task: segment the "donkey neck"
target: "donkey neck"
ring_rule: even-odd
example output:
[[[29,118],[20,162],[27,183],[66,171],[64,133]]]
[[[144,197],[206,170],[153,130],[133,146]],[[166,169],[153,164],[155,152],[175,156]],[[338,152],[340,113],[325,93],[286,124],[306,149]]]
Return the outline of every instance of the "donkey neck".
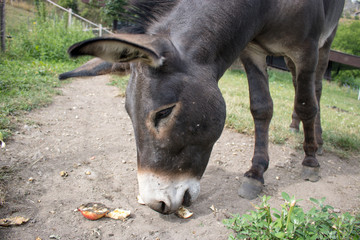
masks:
[[[192,64],[205,65],[211,66],[219,79],[225,71],[239,55],[242,49],[244,49],[248,42],[252,40],[257,33],[261,31],[265,19],[267,14],[268,5],[268,1],[254,0],[230,0],[225,2],[216,0],[192,1],[194,0],[181,0],[171,13],[161,19],[148,29],[148,33],[165,35],[170,38],[183,60]]]

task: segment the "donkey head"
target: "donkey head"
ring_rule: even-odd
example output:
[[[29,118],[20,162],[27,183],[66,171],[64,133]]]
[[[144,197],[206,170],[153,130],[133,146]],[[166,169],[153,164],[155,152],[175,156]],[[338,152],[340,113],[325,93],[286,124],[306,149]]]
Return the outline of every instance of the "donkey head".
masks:
[[[132,121],[135,134],[137,149],[138,179],[140,195],[146,204],[153,209],[165,214],[174,212],[182,205],[188,206],[198,197],[200,189],[200,181],[208,162],[212,148],[222,131],[225,119],[225,104],[217,85],[216,73],[205,65],[196,64],[193,57],[179,51],[169,39],[155,35],[137,34],[120,34],[107,38],[97,38],[78,43],[69,48],[69,54],[73,57],[84,55],[90,55],[98,57],[110,62],[131,62],[131,74],[126,93],[126,109]]]

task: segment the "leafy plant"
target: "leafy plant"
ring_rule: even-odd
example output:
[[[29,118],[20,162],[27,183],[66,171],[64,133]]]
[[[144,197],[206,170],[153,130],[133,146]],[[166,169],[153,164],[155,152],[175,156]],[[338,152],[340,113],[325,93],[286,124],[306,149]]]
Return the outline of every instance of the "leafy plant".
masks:
[[[78,11],[78,5],[77,0],[60,0],[59,3],[59,5],[64,6],[62,7],[69,9],[67,8],[71,8],[72,9],[74,13],[78,13],[79,9]]]
[[[300,240],[311,239],[315,240],[320,239],[360,239],[360,216],[353,216],[346,212],[340,216],[333,212],[334,207],[324,204],[325,198],[318,200],[310,197],[310,201],[317,206],[306,212],[300,207],[296,205],[300,200],[296,200],[295,197],[291,197],[283,191],[282,196],[285,201],[281,206],[281,210],[270,208],[269,202],[270,196],[263,196],[261,205],[256,207],[249,214],[235,215],[231,219],[227,219],[223,221],[226,226],[234,231],[236,235],[230,235],[228,239],[270,239],[296,239]]]
[[[123,14],[126,12],[127,0],[106,0],[106,3],[102,10],[108,21],[119,20],[124,20],[123,18]]]

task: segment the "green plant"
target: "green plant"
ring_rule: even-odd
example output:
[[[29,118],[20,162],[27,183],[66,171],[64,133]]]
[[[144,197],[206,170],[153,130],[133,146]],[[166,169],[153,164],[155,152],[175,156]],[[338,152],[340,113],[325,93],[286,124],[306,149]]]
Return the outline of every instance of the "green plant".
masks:
[[[360,216],[353,216],[346,212],[340,216],[333,212],[334,207],[324,204],[325,198],[318,200],[310,197],[310,201],[317,206],[306,212],[300,207],[296,205],[300,200],[296,200],[295,197],[291,197],[283,191],[282,196],[285,201],[280,210],[271,208],[268,202],[270,198],[269,196],[263,196],[262,201],[260,206],[255,206],[255,210],[251,210],[249,214],[235,215],[230,219],[226,219],[223,221],[226,226],[234,231],[236,235],[230,235],[229,239],[281,239],[296,239],[300,240],[311,239],[359,239],[360,231]]]
[[[107,22],[110,23],[114,20],[124,20],[123,18],[123,14],[126,12],[127,0],[106,0],[106,4],[105,5],[102,9],[102,12]]]
[[[59,2],[59,6],[60,5],[65,8],[69,9],[70,8],[72,9],[74,13],[78,13],[78,4],[77,0],[60,0]]]
[[[83,32],[81,24],[74,24],[66,28],[66,20],[54,15],[47,21],[42,21],[38,18],[33,20],[30,29],[25,26],[17,32],[13,34],[10,50],[7,54],[15,58],[33,58],[38,60],[47,61],[51,60],[52,61],[69,61],[69,57],[67,54],[67,49],[71,44],[89,38],[93,37],[93,34],[89,32]]]
[[[35,1],[35,5],[37,12],[38,19],[43,22],[47,21],[46,20],[47,15],[46,6],[44,1],[36,0]]]

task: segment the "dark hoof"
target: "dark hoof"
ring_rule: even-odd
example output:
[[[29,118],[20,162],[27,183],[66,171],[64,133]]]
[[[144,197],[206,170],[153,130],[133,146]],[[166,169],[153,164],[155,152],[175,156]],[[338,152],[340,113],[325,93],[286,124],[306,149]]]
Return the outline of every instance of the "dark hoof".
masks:
[[[261,182],[252,178],[244,177],[243,180],[242,184],[238,192],[239,196],[246,199],[251,200],[257,198],[261,191],[262,191],[263,185]]]
[[[305,180],[313,182],[317,182],[320,179],[319,172],[320,167],[313,167],[303,166],[302,171],[302,178]]]
[[[323,147],[319,145],[318,147],[317,154],[318,155],[323,155]]]

